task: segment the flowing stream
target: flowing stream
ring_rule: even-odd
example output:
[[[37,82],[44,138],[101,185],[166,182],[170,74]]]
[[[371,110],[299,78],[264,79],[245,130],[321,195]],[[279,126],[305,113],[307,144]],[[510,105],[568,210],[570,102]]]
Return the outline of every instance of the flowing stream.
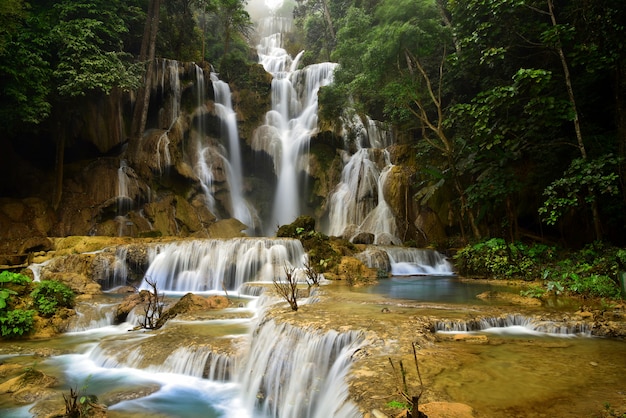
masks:
[[[189,291],[203,296],[228,293],[233,303],[229,308],[205,313],[194,320],[172,319],[159,331],[129,331],[143,315],[141,311],[130,314],[126,323],[112,325],[113,313],[122,296],[111,293],[78,305],[72,331],[53,339],[18,343],[0,342],[3,363],[35,368],[58,379],[53,396],[43,404],[63,406],[60,392],[78,387],[105,403],[112,417],[156,416],[169,417],[349,418],[363,415],[351,398],[348,383],[355,353],[365,347],[367,329],[348,328],[338,319],[337,328],[324,331],[274,320],[267,313],[277,303],[288,312],[285,302],[249,290],[262,288],[285,264],[301,270],[307,258],[299,241],[287,239],[239,238],[230,240],[202,240],[153,245],[148,272],[166,292],[169,303]],[[433,325],[439,334],[489,334],[489,344],[469,344],[441,341],[451,359],[424,362],[429,389],[453,401],[468,403],[484,416],[542,416],[539,411],[550,410],[553,416],[576,416],[573,410],[599,411],[604,401],[615,404],[624,399],[623,374],[626,370],[623,342],[590,337],[588,329],[513,314],[497,317],[477,317],[471,322],[454,319],[454,312],[462,312],[483,289],[479,286],[459,286],[451,270],[444,274],[445,264],[437,254],[410,250],[405,254],[390,248],[390,270],[405,268],[407,261],[420,271],[440,271],[439,275],[398,276],[380,281],[393,287],[424,279],[457,295],[439,315],[446,317]],[[8,394],[0,395],[2,417],[31,417],[32,402],[16,405]],[[113,288],[128,270],[125,251],[120,250],[108,273],[114,278],[106,282]],[[316,294],[299,302],[315,311]],[[369,316],[358,302],[348,313]],[[420,301],[444,303],[425,294]],[[399,291],[397,297],[411,300],[410,292]],[[384,290],[377,290],[379,301],[388,300]]]

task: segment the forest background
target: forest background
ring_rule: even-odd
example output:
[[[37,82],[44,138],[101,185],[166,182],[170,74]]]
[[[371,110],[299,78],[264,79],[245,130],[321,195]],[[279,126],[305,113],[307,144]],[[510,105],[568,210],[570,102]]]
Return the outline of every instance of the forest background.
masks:
[[[301,65],[325,61],[340,63],[333,84],[320,90],[320,119],[336,119],[347,107],[393,125],[398,136],[411,141],[419,169],[413,181],[421,186],[414,198],[424,205],[441,198],[455,201],[456,212],[450,213],[451,235],[461,236],[466,243],[497,239],[498,245],[528,240],[578,249],[590,244],[623,246],[626,241],[626,46],[623,35],[626,23],[623,0],[328,0],[287,0],[275,13],[293,14],[296,29],[287,40],[287,49],[294,55],[304,49]],[[116,89],[134,93],[136,99],[128,143],[141,136],[146,120],[142,117],[143,83],[155,57],[210,63],[225,80],[245,84],[248,72],[243,70],[256,62],[249,4],[240,0],[80,0],[42,1],[4,0],[0,6],[0,141],[26,155],[25,148],[39,164],[58,165],[65,142],[71,139],[72,114],[80,104],[80,98],[109,94]],[[2,181],[0,196],[18,197],[27,192],[16,182]],[[626,254],[616,250],[612,270],[625,270]]]

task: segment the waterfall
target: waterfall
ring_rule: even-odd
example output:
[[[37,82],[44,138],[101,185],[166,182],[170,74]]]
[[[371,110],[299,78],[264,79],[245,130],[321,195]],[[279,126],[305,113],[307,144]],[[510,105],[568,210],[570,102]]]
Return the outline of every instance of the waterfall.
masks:
[[[67,332],[77,332],[100,328],[107,326],[112,325],[114,321],[114,314],[118,304],[112,303],[83,303],[79,304],[75,307],[76,315],[72,320]]]
[[[239,289],[244,283],[253,281],[270,282],[284,275],[283,266],[303,269],[306,254],[299,240],[292,239],[237,238],[229,240],[210,240],[178,242],[152,247],[150,257],[150,265],[145,276],[155,281],[159,290],[171,292],[195,292],[229,290]],[[148,289],[146,282],[141,285]]]
[[[454,275],[452,266],[445,256],[435,250],[412,248],[388,247],[383,247],[389,256],[391,267],[391,274],[395,276],[412,275]]]
[[[252,338],[247,357],[239,372],[244,395],[244,404],[247,410],[259,409],[263,416],[281,418],[346,418],[360,416],[357,407],[348,401],[348,388],[345,382],[345,378],[351,363],[351,357],[363,341],[363,336],[357,332],[338,333],[332,330],[324,333],[294,327],[285,323],[278,324],[270,320],[259,325]]]
[[[180,114],[180,105],[182,94],[180,75],[179,62],[175,60],[162,59],[161,68],[157,70],[155,76],[158,78],[157,89],[161,91],[162,100],[164,105],[159,114],[159,126],[167,128],[159,138],[156,145],[157,163],[157,167],[160,173],[163,173],[165,168],[171,166],[171,156],[169,148],[170,145],[169,132],[176,123]]]
[[[438,332],[450,332],[454,333],[465,332],[475,332],[480,331],[504,334],[547,334],[559,336],[574,336],[578,335],[587,336],[591,336],[591,328],[589,324],[582,322],[575,322],[542,320],[518,314],[511,314],[501,317],[492,317],[476,318],[469,320],[454,320],[436,321],[433,326],[434,330]]]
[[[350,157],[344,152],[345,165],[342,171],[341,180],[330,197],[329,202],[329,235],[343,236],[348,233],[348,239],[353,239],[356,234],[363,232],[374,234],[374,242],[378,244],[402,244],[397,237],[397,228],[394,216],[384,197],[384,189],[388,174],[393,167],[389,161],[389,156],[387,152],[369,148],[362,148]],[[349,233],[347,227],[354,227]]]
[[[231,216],[237,219],[249,227],[247,233],[253,233],[256,227],[252,209],[243,196],[243,170],[241,160],[241,156],[237,123],[237,116],[232,106],[231,93],[229,85],[221,80],[213,73],[211,78],[215,95],[215,100],[216,112],[222,121],[225,129],[227,139],[228,147],[227,171],[231,202]]]
[[[300,200],[301,195],[299,175],[307,170],[309,143],[317,128],[317,94],[320,87],[330,84],[336,64],[332,63],[323,63],[311,65],[301,70],[297,68],[302,52],[294,59],[282,48],[282,31],[290,27],[285,18],[270,16],[259,25],[261,40],[257,48],[260,62],[273,77],[271,88],[272,94],[272,109],[266,114],[264,124],[255,131],[252,143],[253,149],[265,152],[272,157],[277,178],[277,184],[270,225],[283,225],[291,222],[301,213]]]
[[[369,246],[363,251],[355,256],[370,268],[382,270],[395,276],[401,276],[424,275],[436,276],[441,275],[446,276],[450,276],[454,275],[453,266],[443,254],[431,249],[424,249],[405,247],[381,246]]]

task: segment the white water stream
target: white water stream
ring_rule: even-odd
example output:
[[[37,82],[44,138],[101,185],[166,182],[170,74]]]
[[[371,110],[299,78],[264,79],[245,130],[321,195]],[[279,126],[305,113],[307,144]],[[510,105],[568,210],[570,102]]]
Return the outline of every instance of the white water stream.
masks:
[[[266,229],[268,234],[272,234],[274,226],[291,223],[296,217],[302,214],[301,204],[302,188],[301,173],[307,171],[308,161],[309,141],[317,129],[317,93],[320,88],[331,83],[334,69],[337,64],[327,62],[308,66],[302,69],[297,68],[302,52],[294,59],[283,48],[283,34],[290,29],[291,21],[287,18],[271,15],[262,20],[259,26],[260,43],[257,47],[259,61],[273,77],[272,86],[272,109],[265,115],[265,124],[256,130],[252,143],[253,150],[266,152],[273,160],[277,182],[271,219]]]

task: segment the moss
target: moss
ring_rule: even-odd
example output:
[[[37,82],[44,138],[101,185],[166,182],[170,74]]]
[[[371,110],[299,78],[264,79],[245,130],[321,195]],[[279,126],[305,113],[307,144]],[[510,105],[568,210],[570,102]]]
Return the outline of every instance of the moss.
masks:
[[[336,251],[331,244],[328,236],[319,232],[315,231],[315,220],[310,216],[300,216],[291,224],[281,226],[277,232],[277,237],[281,237],[296,238],[300,240],[304,248],[308,253],[310,262],[315,265],[320,265],[320,261],[324,260],[327,271],[336,265],[341,260],[341,254]]]

